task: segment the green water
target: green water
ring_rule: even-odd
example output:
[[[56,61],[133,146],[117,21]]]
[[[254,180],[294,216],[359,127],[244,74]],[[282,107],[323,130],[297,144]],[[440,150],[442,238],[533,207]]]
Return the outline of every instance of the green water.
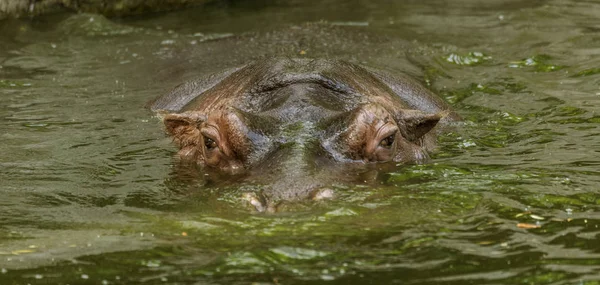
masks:
[[[114,20],[95,15],[56,15],[30,20],[5,20],[0,25],[0,284],[297,284],[312,283],[349,284],[600,284],[600,4],[594,1],[377,1],[227,1],[191,10]],[[280,56],[340,58],[417,77],[452,104],[466,121],[439,139],[440,149],[428,164],[402,166],[391,172],[366,173],[364,184],[335,186],[338,196],[334,201],[296,204],[277,214],[259,214],[243,204],[237,184],[210,186],[196,169],[178,167],[173,157],[176,149],[164,135],[160,122],[144,105],[182,81],[254,59],[276,55]]]

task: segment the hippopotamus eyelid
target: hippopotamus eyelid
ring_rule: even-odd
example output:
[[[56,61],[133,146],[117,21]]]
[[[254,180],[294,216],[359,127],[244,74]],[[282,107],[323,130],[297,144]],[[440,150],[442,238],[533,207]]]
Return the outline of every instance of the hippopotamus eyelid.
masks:
[[[219,133],[216,127],[210,125],[207,127],[201,128],[201,130],[200,131],[203,136],[216,142],[220,141],[219,140]]]
[[[386,132],[392,134],[390,133],[395,133],[398,129],[393,123],[389,122],[386,122],[383,124],[377,129],[376,134],[379,135],[383,133],[381,132]]]
[[[391,136],[395,136],[395,135],[399,130],[397,126],[389,122],[388,122],[379,127],[377,131],[376,132],[376,138],[382,138],[382,140],[387,138]]]

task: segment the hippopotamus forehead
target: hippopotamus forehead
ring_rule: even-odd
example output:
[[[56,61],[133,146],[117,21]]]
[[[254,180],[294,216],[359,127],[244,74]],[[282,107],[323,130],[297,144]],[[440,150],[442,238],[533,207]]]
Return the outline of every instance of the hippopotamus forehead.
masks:
[[[331,95],[327,97],[338,99],[343,103],[351,96],[355,100],[366,95],[374,95],[379,96],[384,95],[391,95],[390,90],[386,87],[368,71],[358,66],[339,61],[317,60],[300,60],[280,59],[272,62],[268,62],[248,67],[251,68],[257,68],[265,71],[262,75],[257,77],[255,83],[251,88],[249,93],[261,94],[268,91],[291,85],[307,83],[313,84],[313,87],[322,87],[316,91],[322,91],[326,90],[329,92],[320,92]]]
[[[315,83],[294,83],[259,95],[255,94],[249,94],[241,100],[237,102],[236,107],[245,112],[257,114],[277,118],[283,123],[306,122],[317,122],[323,119],[354,108],[365,101],[363,96],[354,93],[348,94],[344,93],[340,93]]]
[[[319,60],[302,60],[278,59],[251,64],[234,73],[188,105],[185,109],[218,109],[222,106],[234,106],[249,112],[262,112],[279,107],[293,97],[305,97],[310,100],[312,105],[337,110],[346,110],[366,101],[388,100],[397,101],[390,90],[368,71],[359,66],[337,61]]]

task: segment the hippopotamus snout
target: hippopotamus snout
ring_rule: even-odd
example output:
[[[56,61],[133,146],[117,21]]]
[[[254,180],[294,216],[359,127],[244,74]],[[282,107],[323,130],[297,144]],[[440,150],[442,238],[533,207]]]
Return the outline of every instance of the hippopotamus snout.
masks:
[[[253,206],[258,212],[269,212],[271,213],[278,212],[281,205],[287,202],[300,201],[308,199],[315,201],[330,199],[334,197],[334,192],[332,188],[326,186],[322,183],[292,183],[305,180],[300,178],[292,181],[283,181],[270,185],[266,186],[258,193],[254,192],[244,193],[243,198]],[[289,195],[280,195],[283,193],[288,194]]]
[[[337,162],[331,157],[326,155],[320,147],[316,146],[317,142],[309,135],[297,135],[293,141],[285,143],[276,151],[265,159],[263,163],[254,167],[248,176],[250,182],[263,185],[258,193],[245,195],[246,199],[259,211],[276,212],[278,207],[282,202],[291,201],[299,201],[307,199],[318,200],[333,198],[333,193],[331,186],[337,176],[332,171],[336,166]],[[296,131],[305,131],[310,134],[310,128],[297,127]]]

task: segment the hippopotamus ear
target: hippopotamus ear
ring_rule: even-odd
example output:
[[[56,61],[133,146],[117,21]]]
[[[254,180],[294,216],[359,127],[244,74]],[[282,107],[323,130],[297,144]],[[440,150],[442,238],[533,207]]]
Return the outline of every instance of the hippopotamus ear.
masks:
[[[403,137],[410,141],[415,142],[415,143],[420,142],[424,135],[431,131],[437,124],[444,115],[440,113],[435,114],[433,113],[427,113],[422,111],[416,110],[408,110],[404,109],[396,113],[396,120],[399,126],[400,131]]]
[[[206,116],[195,112],[185,112],[183,113],[173,113],[166,115],[163,119],[167,132],[171,135],[176,143],[182,148],[186,146],[197,145],[200,141],[200,134],[199,125],[204,121],[206,121]]]

